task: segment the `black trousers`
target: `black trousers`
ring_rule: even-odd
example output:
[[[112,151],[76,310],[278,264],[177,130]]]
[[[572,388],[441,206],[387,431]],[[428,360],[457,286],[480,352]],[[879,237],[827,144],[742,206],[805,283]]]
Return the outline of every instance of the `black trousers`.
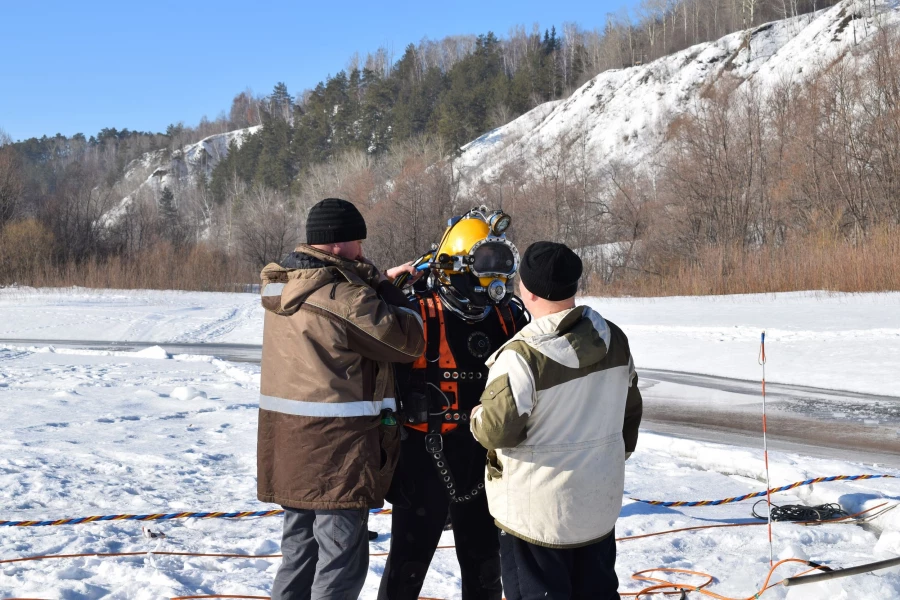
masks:
[[[616,549],[614,534],[592,545],[570,549],[551,549],[529,543],[503,531],[500,536],[503,587],[507,600],[619,600],[618,581],[615,570]]]
[[[498,531],[489,512],[484,489],[473,499],[464,503],[450,505],[448,497],[430,456],[425,450],[424,434],[409,429],[409,437],[402,442],[401,458],[389,498],[393,505],[390,554],[387,559],[378,595],[378,600],[416,600],[444,528],[449,511],[461,573],[463,600],[500,600],[502,595]],[[460,493],[467,494],[484,480],[485,451],[474,439],[467,429],[460,429],[443,437],[445,454]]]

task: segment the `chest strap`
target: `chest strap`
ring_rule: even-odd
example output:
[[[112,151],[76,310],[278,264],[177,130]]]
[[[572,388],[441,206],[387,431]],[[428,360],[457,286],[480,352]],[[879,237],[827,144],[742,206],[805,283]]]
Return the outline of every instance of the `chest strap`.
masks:
[[[443,435],[455,430],[460,422],[468,422],[469,414],[459,411],[458,380],[482,379],[487,377],[486,371],[479,372],[458,370],[456,361],[450,348],[447,338],[443,307],[437,293],[418,297],[425,328],[426,347],[425,352],[414,365],[414,371],[423,375],[429,398],[440,398],[441,410],[433,410],[433,403],[429,403],[427,422],[411,423],[406,426],[425,432],[425,450],[430,456],[442,485],[451,504],[465,502],[483,493],[484,483],[480,481],[475,488],[467,493],[458,492],[455,478],[449,467],[449,462],[444,454]]]
[[[437,293],[433,292],[417,296],[425,326],[424,330],[426,346],[424,354],[413,364],[413,377],[419,378],[419,384],[433,401],[428,403],[427,418],[422,414],[413,417],[407,426],[427,434],[445,434],[455,430],[460,419],[454,419],[452,414],[459,409],[459,380],[478,379],[476,372],[457,370],[457,364],[447,339],[444,310]],[[448,413],[452,416],[449,420],[445,417]],[[486,377],[486,372],[481,374],[481,378]]]

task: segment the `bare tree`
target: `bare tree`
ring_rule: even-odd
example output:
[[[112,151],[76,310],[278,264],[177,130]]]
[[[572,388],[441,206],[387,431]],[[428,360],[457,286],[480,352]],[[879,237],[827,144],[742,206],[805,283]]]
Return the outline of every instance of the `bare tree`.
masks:
[[[247,262],[257,267],[261,267],[270,262],[279,260],[297,245],[300,239],[301,219],[292,202],[281,193],[259,186],[252,188],[240,204],[236,236],[238,251]]]
[[[245,128],[261,124],[261,116],[259,108],[259,100],[254,95],[251,89],[247,88],[246,90],[240,93],[233,99],[229,115],[229,119],[233,127],[238,128]]]
[[[117,201],[112,193],[112,189],[104,184],[104,173],[97,155],[91,160],[85,160],[68,164],[54,191],[47,196],[45,204],[41,208],[41,220],[50,227],[62,259],[82,260],[92,255],[103,254],[105,238],[103,215],[107,214]]]

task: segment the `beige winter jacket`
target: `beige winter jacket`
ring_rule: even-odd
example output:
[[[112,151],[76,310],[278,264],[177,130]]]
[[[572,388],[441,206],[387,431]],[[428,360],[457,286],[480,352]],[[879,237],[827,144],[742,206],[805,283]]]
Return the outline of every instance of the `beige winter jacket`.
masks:
[[[531,543],[552,548],[578,547],[600,541],[612,532],[622,506],[625,455],[635,449],[642,410],[642,402],[627,338],[619,328],[587,307],[579,307],[534,320],[494,354],[487,363],[490,368],[486,390],[482,396],[482,409],[471,422],[473,435],[489,450],[486,489],[491,513],[500,529]]]
[[[300,509],[341,509],[381,507],[400,451],[398,426],[381,425],[381,409],[395,407],[391,362],[412,362],[425,350],[421,317],[406,307],[406,297],[387,282],[376,284],[378,275],[373,266],[343,259],[303,245],[279,264],[269,264],[262,272],[262,301],[265,311],[261,372],[258,438],[258,499]]]

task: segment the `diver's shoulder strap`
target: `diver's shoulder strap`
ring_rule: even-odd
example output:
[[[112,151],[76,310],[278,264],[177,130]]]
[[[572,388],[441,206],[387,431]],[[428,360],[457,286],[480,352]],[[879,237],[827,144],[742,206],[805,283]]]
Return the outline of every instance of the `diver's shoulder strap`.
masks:
[[[424,325],[425,343],[425,351],[422,357],[424,361],[424,370],[427,374],[429,380],[436,383],[439,379],[439,363],[441,356],[441,340],[443,336],[441,329],[442,324],[438,314],[438,300],[436,292],[417,295],[418,300],[422,308],[422,314]]]
[[[518,329],[516,325],[516,320],[513,314],[512,309],[509,303],[495,308],[498,315],[502,329],[508,340],[517,333]]]

